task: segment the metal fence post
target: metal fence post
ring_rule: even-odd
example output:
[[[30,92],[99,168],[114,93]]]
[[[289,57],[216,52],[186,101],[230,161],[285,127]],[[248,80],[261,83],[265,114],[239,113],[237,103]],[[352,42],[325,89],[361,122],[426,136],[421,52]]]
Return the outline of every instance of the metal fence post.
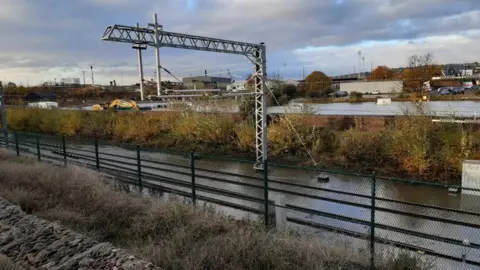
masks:
[[[99,170],[100,170],[100,163],[99,156],[98,141],[99,140],[95,139],[95,153],[96,165],[96,169]]]
[[[66,144],[66,140],[65,136],[62,136],[62,141],[63,151],[64,161],[64,165],[67,166],[67,159]]]
[[[265,159],[263,163],[263,167],[264,189],[264,211],[265,226],[268,227],[269,221],[269,206],[268,187],[268,161],[266,160]]]
[[[376,189],[376,172],[373,172],[372,176],[371,191],[371,211],[370,232],[370,254],[371,256],[370,261],[371,269],[375,269],[375,209]]]
[[[7,132],[8,130],[7,121],[6,110],[5,97],[4,93],[3,86],[2,82],[0,80],[0,103],[2,119],[2,128],[4,132]]]
[[[2,121],[2,129],[4,132],[5,145],[7,149],[9,148],[8,131],[7,122],[6,109],[5,98],[4,94],[2,81],[0,81],[0,102]]]
[[[192,201],[193,205],[196,205],[197,196],[196,195],[195,175],[195,153],[193,150],[190,154],[190,158],[191,176],[192,194]]]
[[[18,137],[18,133],[16,132],[14,133],[15,141],[15,145],[17,156],[21,155],[20,154],[19,142]]]
[[[36,134],[36,139],[37,153],[38,161],[41,161],[41,157],[40,146],[39,134]]]
[[[141,158],[140,147],[141,146],[137,145],[137,170],[138,182],[140,190],[141,192],[143,188],[143,184],[141,174]]]

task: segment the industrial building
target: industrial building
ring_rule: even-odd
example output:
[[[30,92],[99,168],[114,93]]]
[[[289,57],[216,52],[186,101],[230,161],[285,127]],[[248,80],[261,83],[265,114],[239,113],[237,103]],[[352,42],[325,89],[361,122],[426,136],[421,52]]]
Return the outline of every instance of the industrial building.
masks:
[[[404,85],[403,81],[397,80],[392,81],[368,81],[346,82],[341,82],[339,91],[345,91],[348,93],[357,92],[365,94],[370,93],[391,93],[395,92],[398,93],[403,91],[403,87]]]
[[[27,103],[34,102],[53,102],[57,100],[56,94],[55,93],[37,92],[39,93],[33,92],[26,94],[23,99],[23,101]]]
[[[192,77],[184,77],[182,81],[187,87],[191,87],[192,88],[199,83],[203,83],[204,87],[207,88],[220,89],[224,90],[226,89],[228,85],[232,84],[232,79],[230,78],[221,77],[201,76],[194,76]]]

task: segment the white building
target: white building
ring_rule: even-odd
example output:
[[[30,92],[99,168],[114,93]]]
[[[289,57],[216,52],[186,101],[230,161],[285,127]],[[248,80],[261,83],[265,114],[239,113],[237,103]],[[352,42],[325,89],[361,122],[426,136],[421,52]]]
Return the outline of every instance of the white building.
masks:
[[[245,91],[247,90],[245,86],[245,81],[240,81],[242,82],[235,82],[229,85],[227,85],[226,90],[228,92],[232,92]]]
[[[340,91],[345,91],[349,93],[354,92],[359,92],[364,94],[371,93],[391,93],[395,92],[398,93],[403,91],[403,81],[368,81],[360,82],[340,82]]]

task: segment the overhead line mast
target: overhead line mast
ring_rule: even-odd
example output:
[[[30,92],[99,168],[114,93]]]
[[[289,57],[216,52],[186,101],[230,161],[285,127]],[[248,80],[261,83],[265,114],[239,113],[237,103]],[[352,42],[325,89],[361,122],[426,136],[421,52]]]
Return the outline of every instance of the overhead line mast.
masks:
[[[166,47],[215,52],[242,55],[246,56],[255,66],[255,72],[254,76],[255,84],[255,100],[256,156],[256,163],[253,167],[262,171],[264,163],[267,159],[268,155],[267,136],[267,90],[265,82],[266,78],[266,47],[264,43],[257,44],[220,39],[200,36],[164,31],[162,26],[158,24],[157,15],[154,13],[154,24],[148,24],[152,28],[118,25],[107,26],[101,40],[125,43],[136,44],[143,44],[155,48],[156,52],[157,72],[157,92],[160,96],[161,85],[159,51],[160,47]]]

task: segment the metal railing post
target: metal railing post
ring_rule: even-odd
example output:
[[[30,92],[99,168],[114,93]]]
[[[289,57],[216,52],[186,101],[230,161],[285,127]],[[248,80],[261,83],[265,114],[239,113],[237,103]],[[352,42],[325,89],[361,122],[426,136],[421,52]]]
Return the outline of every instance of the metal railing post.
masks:
[[[5,149],[6,147],[8,150],[9,146],[9,141],[8,143],[9,139],[8,136],[8,132],[4,132],[3,134],[4,138]]]
[[[196,195],[195,178],[195,152],[192,151],[190,154],[190,158],[191,176],[192,194],[192,201],[193,205],[196,205],[196,201],[197,199]]]
[[[18,137],[18,133],[16,132],[14,133],[15,141],[15,145],[17,156],[21,155],[20,154],[19,142]]]
[[[66,140],[65,136],[62,136],[62,143],[63,151],[64,161],[64,165],[67,166],[67,157],[66,144]]]
[[[371,191],[371,210],[370,231],[370,256],[371,254],[370,263],[371,269],[375,269],[375,209],[376,189],[376,172],[373,172],[372,176]]]
[[[0,102],[2,121],[2,130],[4,131],[5,139],[7,139],[8,131],[7,123],[6,108],[4,91],[2,82],[0,80]],[[8,147],[8,140],[6,140],[5,142],[6,144],[7,149]]]
[[[268,187],[268,164],[267,160],[264,160],[263,165],[263,170],[264,190],[264,212],[265,226],[268,227],[269,223],[269,206]]]
[[[96,169],[99,170],[100,170],[100,165],[99,154],[98,141],[99,140],[95,139],[95,153],[96,165]]]
[[[143,184],[141,174],[141,156],[140,147],[138,144],[136,149],[137,151],[137,169],[138,183],[141,193],[143,189]]]
[[[37,153],[38,161],[41,161],[41,157],[40,146],[39,134],[36,134],[36,139]]]

